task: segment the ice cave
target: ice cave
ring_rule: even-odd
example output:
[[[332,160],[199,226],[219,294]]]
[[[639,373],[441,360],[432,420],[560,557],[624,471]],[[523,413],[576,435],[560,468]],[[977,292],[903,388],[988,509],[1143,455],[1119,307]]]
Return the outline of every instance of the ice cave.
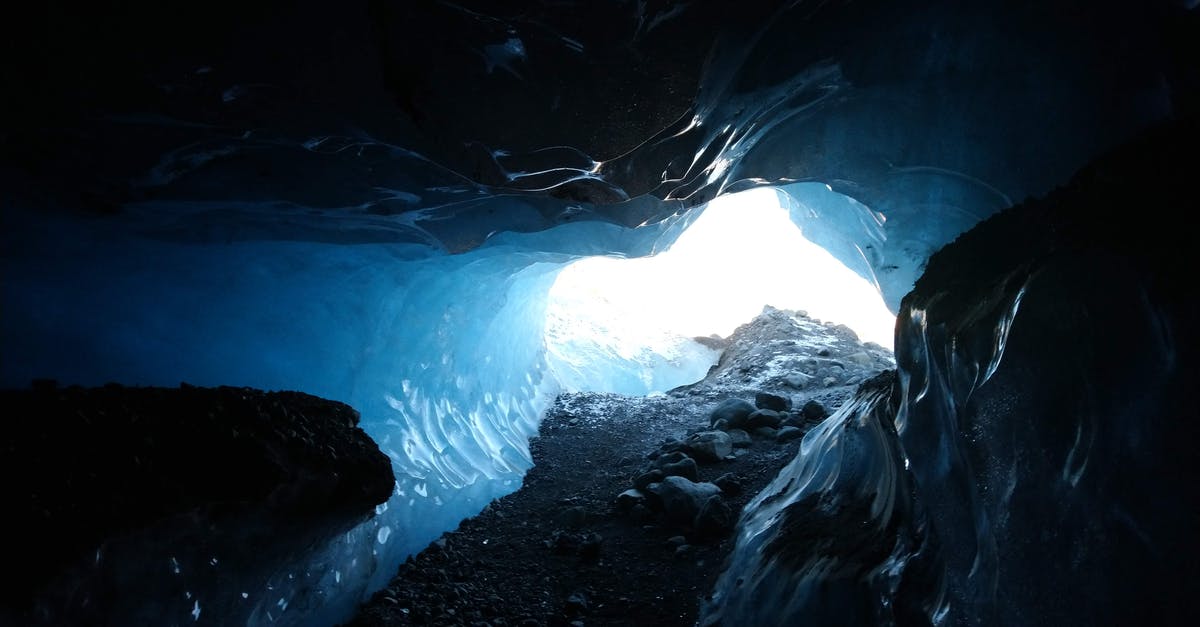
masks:
[[[0,624],[25,625],[617,625],[1192,625],[1200,622],[1200,468],[1196,403],[1198,306],[1189,216],[1200,135],[1200,5],[1195,0],[871,1],[748,0],[735,5],[669,0],[560,1],[400,0],[181,4],[137,1],[121,5],[46,2],[14,16],[2,72],[7,85],[0,139],[0,369],[9,581],[0,597]],[[624,481],[599,509],[569,498],[552,504],[544,523],[567,525],[538,554],[599,547],[560,572],[618,569],[616,533],[669,536],[674,556],[645,568],[667,583],[684,570],[698,582],[667,621],[632,592],[554,587],[560,571],[510,558],[504,570],[564,597],[528,603],[487,582],[489,553],[446,549],[447,533],[503,509],[504,499],[546,488],[534,462],[579,433],[621,453],[579,475]],[[654,453],[562,399],[609,399],[587,411],[634,415],[610,399],[643,397],[666,426],[702,420]],[[433,609],[397,592],[430,551],[464,560],[421,586],[449,590]],[[763,391],[745,411],[775,422],[733,430],[726,398],[699,383],[722,376]],[[779,462],[729,513],[720,468],[748,469],[756,454]],[[699,512],[669,523],[671,486],[705,491]],[[755,335],[750,318],[820,336],[816,344]],[[810,405],[836,386],[847,400],[804,423]],[[705,460],[700,442],[728,442],[735,431],[747,441]],[[700,533],[703,517],[722,520],[721,534]],[[813,352],[797,357],[770,352],[772,343]]]

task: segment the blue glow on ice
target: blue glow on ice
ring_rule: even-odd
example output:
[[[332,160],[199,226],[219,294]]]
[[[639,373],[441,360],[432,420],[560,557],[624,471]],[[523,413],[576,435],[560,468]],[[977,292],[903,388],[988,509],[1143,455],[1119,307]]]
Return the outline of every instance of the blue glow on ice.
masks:
[[[822,208],[833,192],[814,184],[782,196],[764,189],[636,228],[588,218],[529,233],[495,232],[479,247],[454,255],[429,244],[378,239],[378,215],[339,224],[338,238],[326,233],[313,242],[310,229],[246,227],[246,206],[144,205],[109,219],[88,221],[42,214],[12,214],[1,237],[4,251],[1,384],[21,387],[34,377],[53,377],[65,384],[98,385],[112,380],[131,385],[243,385],[269,390],[294,389],[348,403],[362,412],[362,426],[394,462],[396,492],[376,516],[261,582],[226,590],[205,590],[207,607],[228,607],[243,590],[249,594],[246,623],[279,619],[279,613],[305,612],[305,621],[328,624],[344,620],[363,598],[385,585],[403,559],[494,499],[517,489],[531,462],[528,445],[543,412],[560,389],[559,377],[578,384],[555,369],[545,342],[551,289],[563,267],[582,258],[613,254],[634,258],[670,251],[648,261],[667,264],[654,275],[676,288],[668,276],[690,262],[670,260],[679,255],[721,251],[734,263],[763,260],[769,252],[801,245],[771,238],[796,231],[786,221],[807,222],[806,232],[835,239],[856,230],[862,206],[847,212]],[[708,264],[692,289],[680,282],[673,298],[704,309],[699,297],[736,306],[713,326],[684,326],[681,333],[721,333],[760,310],[763,302],[743,292],[753,282],[781,296],[800,287],[809,267],[787,259],[754,274]],[[652,350],[636,376],[665,381],[669,374],[683,383],[702,377],[713,356],[709,351],[663,355]],[[759,213],[777,225],[737,243],[705,243],[701,235],[732,237],[732,225]],[[478,199],[478,215],[521,209],[520,199],[495,197]],[[173,218],[202,221],[213,237],[177,238],[198,231],[161,228]],[[610,382],[630,373],[628,361],[607,361],[590,373]],[[487,227],[464,218],[460,232]],[[163,547],[163,561],[187,547]],[[777,200],[761,205],[740,204],[754,197]],[[825,315],[816,303],[802,304],[815,315]],[[818,212],[834,226],[825,233]],[[870,258],[858,272],[869,276]],[[688,237],[675,241],[692,222]],[[422,241],[439,241],[428,231]],[[801,306],[785,299],[778,306]]]

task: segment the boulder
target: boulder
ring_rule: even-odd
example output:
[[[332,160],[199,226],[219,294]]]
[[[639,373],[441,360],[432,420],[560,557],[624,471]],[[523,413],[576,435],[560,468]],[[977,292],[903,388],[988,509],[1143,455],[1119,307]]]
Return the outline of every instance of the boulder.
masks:
[[[764,392],[758,392],[755,396],[755,404],[758,409],[764,409],[782,412],[790,409],[792,404],[790,398]]]
[[[752,430],[761,427],[765,427],[778,428],[782,421],[782,416],[778,411],[767,409],[760,409],[750,414],[747,418],[745,428]]]
[[[814,421],[818,421],[824,419],[828,415],[825,407],[820,403],[814,400],[810,400],[804,404],[801,411],[805,419]]]
[[[719,496],[721,492],[719,487],[711,483],[697,483],[681,477],[666,477],[663,481],[650,486],[649,491],[658,497],[665,520],[670,523],[684,526],[693,524],[697,516],[710,497]]]
[[[704,536],[715,536],[724,535],[733,528],[735,518],[731,509],[720,495],[710,497],[703,502],[693,521],[692,525],[697,535]]]
[[[752,436],[767,439],[774,439],[777,433],[776,429],[769,427],[759,427],[759,428],[752,430]]]
[[[740,428],[744,425],[745,419],[757,409],[750,403],[742,399],[734,398],[729,398],[722,402],[710,412],[709,422],[710,426],[715,424],[720,420],[725,420],[730,428]]]
[[[785,442],[801,438],[805,435],[805,432],[801,429],[794,426],[785,426],[776,433],[776,440],[780,442]]]
[[[734,448],[746,448],[752,446],[752,438],[746,431],[739,429],[730,429],[727,433]]]
[[[177,388],[105,386],[60,388],[44,380],[30,390],[0,390],[6,425],[0,433],[0,461],[7,535],[29,551],[5,550],[6,565],[21,576],[10,578],[0,596],[0,624],[27,624],[15,606],[45,608],[37,624],[137,624],[147,615],[135,613],[137,593],[127,583],[167,575],[169,558],[183,564],[206,564],[214,556],[241,555],[252,545],[257,558],[244,560],[247,571],[237,573],[254,580],[289,567],[291,557],[362,522],[393,494],[396,482],[390,460],[359,426],[359,413],[348,405],[297,392],[272,392],[236,387],[204,388],[183,384]],[[224,577],[188,576],[190,593],[201,599],[228,599],[231,595]],[[155,597],[143,607],[166,607],[167,599]]]
[[[688,438],[686,442],[687,449],[696,460],[703,463],[712,463],[720,461],[732,453],[733,446],[732,440],[728,434],[722,431],[706,431],[697,433]]]
[[[696,460],[690,457],[684,456],[681,460],[665,463],[660,466],[661,472],[663,476],[680,476],[695,481],[699,481],[699,472]]]

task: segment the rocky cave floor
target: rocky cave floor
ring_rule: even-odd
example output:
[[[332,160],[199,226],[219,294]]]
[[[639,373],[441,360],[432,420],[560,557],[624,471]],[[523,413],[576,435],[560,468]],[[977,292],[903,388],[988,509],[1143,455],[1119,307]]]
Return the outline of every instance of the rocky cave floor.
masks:
[[[850,329],[770,307],[721,343],[724,355],[703,381],[659,395],[636,397],[596,393],[567,393],[557,399],[531,443],[534,464],[519,490],[495,502],[403,564],[394,580],[363,606],[351,625],[692,625],[734,544],[733,527],[744,506],[799,452],[802,436],[851,397],[859,383],[894,365],[891,352],[873,343],[860,343]]]

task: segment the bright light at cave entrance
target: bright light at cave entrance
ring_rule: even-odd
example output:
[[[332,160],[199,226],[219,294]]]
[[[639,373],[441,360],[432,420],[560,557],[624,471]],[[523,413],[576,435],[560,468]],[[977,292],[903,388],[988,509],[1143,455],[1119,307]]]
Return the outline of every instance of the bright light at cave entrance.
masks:
[[[690,370],[687,363],[703,351],[690,337],[716,334],[725,337],[769,304],[779,308],[806,310],[812,317],[849,326],[864,340],[891,347],[895,320],[875,287],[802,235],[780,203],[776,190],[762,188],[715,199],[667,251],[652,257],[631,259],[599,257],[580,260],[563,269],[550,293],[546,337],[552,365],[568,388],[632,392],[628,387],[590,383],[585,361],[606,356],[646,366],[640,380],[650,392],[689,382],[662,375],[662,369]],[[702,377],[711,361],[686,373],[676,375],[693,381]]]

